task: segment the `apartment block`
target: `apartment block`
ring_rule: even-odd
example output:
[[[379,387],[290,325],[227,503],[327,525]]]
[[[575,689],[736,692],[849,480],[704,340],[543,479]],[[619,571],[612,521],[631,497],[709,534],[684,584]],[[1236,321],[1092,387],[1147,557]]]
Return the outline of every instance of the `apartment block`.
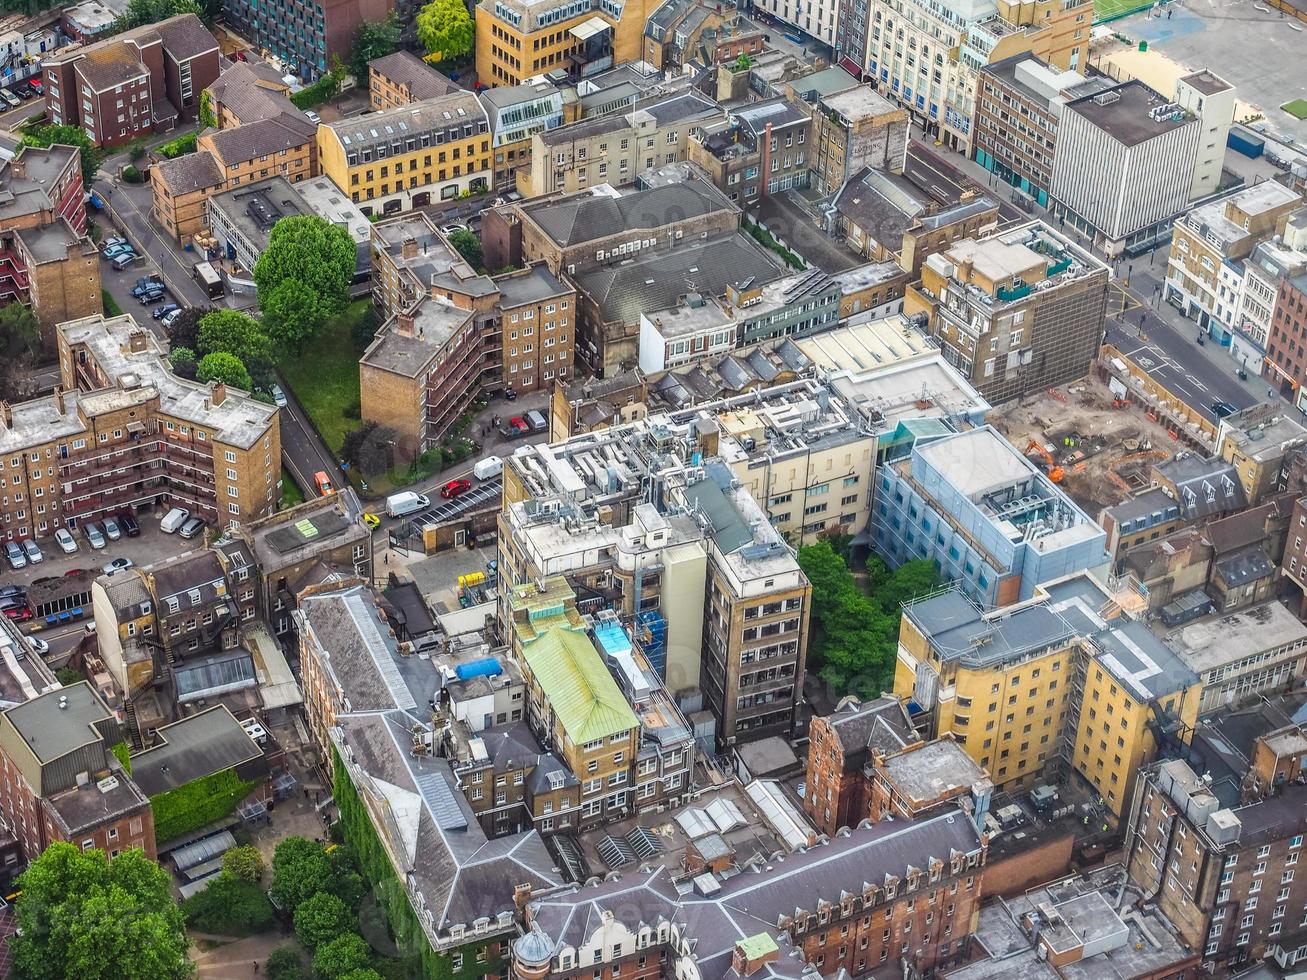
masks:
[[[666,97],[654,97],[638,102],[628,111],[588,118],[531,135],[529,171],[518,175],[518,190],[526,198],[579,190],[601,184],[610,184],[616,187],[633,184],[641,171],[688,159],[691,132],[696,128],[724,116],[717,104],[696,92],[690,91]]]
[[[1307,403],[1307,396],[1303,390],[1307,375],[1307,347],[1303,343],[1307,336],[1307,273],[1300,273],[1280,280],[1277,290],[1263,373],[1267,380],[1277,386],[1281,396],[1300,406]]]
[[[951,581],[984,608],[996,608],[1032,598],[1039,584],[1079,571],[1096,569],[1107,563],[1105,532],[994,429],[988,426],[959,433],[923,434],[898,443],[879,468],[872,525],[873,547],[892,567],[910,559],[932,559],[944,580]]]
[[[373,113],[363,120],[347,119],[317,127],[318,164],[323,172],[367,214],[389,214],[456,198],[463,194],[487,189],[493,179],[489,124],[484,108],[472,92],[460,90],[432,99]]]
[[[490,122],[494,152],[494,185],[497,190],[516,190],[519,173],[529,174],[533,134],[554,129],[564,124],[564,96],[562,90],[548,79],[538,78],[524,85],[484,89],[479,95]]]
[[[0,713],[0,770],[4,776],[0,799],[8,828],[17,838],[29,863],[57,841],[69,842],[85,850],[98,847],[111,857],[137,847],[151,860],[156,856],[153,814],[150,803],[111,750],[125,741],[119,720],[85,680],[69,687],[55,687]]]
[[[647,413],[648,386],[643,374],[636,369],[607,379],[555,380],[551,401],[550,438],[552,442],[562,441],[572,436],[638,420]]]
[[[814,185],[822,195],[835,194],[855,174],[868,167],[889,173],[902,173],[907,147],[910,114],[878,93],[868,84],[820,97],[813,110],[814,141],[813,156]]]
[[[732,201],[747,205],[770,193],[808,186],[816,157],[813,119],[804,108],[782,97],[744,105],[725,119],[709,122],[691,131],[688,159],[706,173],[716,187]]]
[[[1023,53],[982,66],[978,80],[972,154],[974,159],[1041,207],[1048,208],[1054,160],[1057,152],[1059,123],[1066,102],[1111,88],[1112,82],[1101,75],[1090,78],[1068,68],[1055,68],[1033,54]]]
[[[905,314],[925,313],[930,333],[940,341],[946,357],[994,405],[1085,377],[1097,357],[1106,313],[1110,271],[1104,262],[1039,220],[985,236],[957,241],[925,259],[920,284],[909,288],[904,301]]]
[[[1234,466],[1249,505],[1256,505],[1286,489],[1288,464],[1298,450],[1307,445],[1307,427],[1277,402],[1271,401],[1249,407],[1222,419],[1217,430],[1217,456]]]
[[[331,70],[335,57],[348,64],[356,33],[363,24],[382,22],[393,10],[399,14],[402,23],[410,23],[419,8],[414,5],[377,0],[358,2],[334,0],[319,4],[293,0],[274,0],[269,6],[250,0],[224,0],[221,7],[223,21],[279,69],[282,75],[292,74],[307,84],[316,81]]]
[[[928,738],[949,734],[1002,790],[1029,788],[1042,782],[1079,777],[1103,800],[1117,820],[1126,816],[1138,772],[1164,748],[1179,746],[1196,723],[1202,682],[1181,658],[1140,621],[1133,619],[1095,578],[1082,572],[1039,587],[1033,600],[987,611],[957,588],[904,606],[894,684],[895,696],[912,699],[921,710],[915,720]]]
[[[1255,246],[1248,261],[1244,263],[1244,274],[1235,331],[1230,348],[1230,355],[1249,371],[1261,374],[1278,386],[1295,379],[1282,370],[1278,361],[1268,357],[1274,312],[1281,281],[1307,273],[1307,207],[1289,215],[1277,224],[1276,233],[1269,241],[1263,241]],[[1281,357],[1288,352],[1285,343],[1279,343],[1276,351]]]
[[[197,117],[201,92],[219,76],[219,43],[194,14],[187,13],[131,30],[92,44],[65,48],[44,58],[44,88],[48,119],[55,125],[73,125],[84,129],[94,146],[115,147],[152,133],[166,132]]]
[[[459,91],[459,86],[410,51],[401,50],[368,62],[369,105],[374,112],[381,112],[439,98]]]
[[[1307,920],[1307,885],[1297,872],[1307,826],[1307,788],[1293,784],[1282,786],[1265,797],[1233,808],[1223,807],[1209,785],[1181,759],[1160,763],[1140,780],[1127,829],[1124,857],[1132,885],[1151,897],[1210,968],[1232,968],[1269,959],[1286,969],[1302,961],[1302,931]]]
[[[686,65],[706,54],[705,62],[716,65],[733,64],[743,53],[755,58],[765,47],[764,32],[760,23],[743,16],[733,8],[720,9],[705,0],[669,0],[661,5],[647,19],[644,30],[643,61],[659,70]]]

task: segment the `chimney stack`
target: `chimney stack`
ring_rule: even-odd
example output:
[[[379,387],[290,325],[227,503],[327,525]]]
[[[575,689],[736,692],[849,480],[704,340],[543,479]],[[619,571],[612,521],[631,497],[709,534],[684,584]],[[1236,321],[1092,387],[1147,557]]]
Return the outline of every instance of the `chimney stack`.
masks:
[[[26,178],[26,164],[21,153],[10,160],[10,175],[14,178]]]
[[[8,401],[0,401],[0,422],[6,428],[12,428],[12,407]]]
[[[53,392],[53,399],[57,411],[61,416],[66,414],[65,392],[62,386],[56,385]]]
[[[415,336],[415,332],[414,317],[412,311],[406,311],[396,314],[396,333],[401,336],[410,337]]]
[[[145,331],[141,330],[135,330],[129,336],[129,351],[133,353],[141,353],[146,351],[148,347],[148,337]]]
[[[225,400],[227,392],[225,383],[216,380],[209,383],[210,393],[209,399],[212,406],[215,407],[220,406]]]
[[[409,260],[416,258],[418,253],[418,245],[416,239],[411,237],[404,240],[402,244],[402,259]]]

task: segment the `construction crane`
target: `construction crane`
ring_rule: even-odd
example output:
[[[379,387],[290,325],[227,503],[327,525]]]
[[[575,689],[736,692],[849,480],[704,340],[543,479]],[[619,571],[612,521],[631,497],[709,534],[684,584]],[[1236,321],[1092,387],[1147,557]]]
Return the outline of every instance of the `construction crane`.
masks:
[[[1055,484],[1061,483],[1065,476],[1064,468],[1057,464],[1052,454],[1034,439],[1030,439],[1026,448],[1027,457],[1033,452],[1038,454],[1043,459],[1047,476]]]

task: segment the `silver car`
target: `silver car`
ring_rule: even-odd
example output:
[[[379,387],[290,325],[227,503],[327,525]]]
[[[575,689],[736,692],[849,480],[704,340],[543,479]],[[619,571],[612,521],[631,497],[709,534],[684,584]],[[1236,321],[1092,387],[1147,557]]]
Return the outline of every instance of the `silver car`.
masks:
[[[41,563],[44,557],[42,552],[34,539],[29,538],[22,540],[22,546],[30,564],[36,564]]]
[[[96,550],[100,550],[106,547],[107,542],[99,525],[94,522],[87,522],[82,528],[84,534],[92,548]]]
[[[5,543],[5,550],[7,559],[10,565],[16,570],[25,567],[28,563],[26,555],[23,549],[16,542],[10,541]]]

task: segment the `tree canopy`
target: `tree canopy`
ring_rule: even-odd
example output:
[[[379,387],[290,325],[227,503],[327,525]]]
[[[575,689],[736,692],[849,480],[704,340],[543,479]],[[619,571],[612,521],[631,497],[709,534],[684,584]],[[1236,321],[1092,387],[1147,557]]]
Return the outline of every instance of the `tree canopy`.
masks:
[[[126,8],[114,24],[115,33],[158,22],[180,14],[193,13],[205,20],[211,19],[208,8],[192,0],[130,0]]]
[[[216,352],[204,356],[197,365],[196,378],[202,383],[217,381],[227,385],[247,391],[251,389],[252,383],[249,373],[244,364],[235,356],[225,352]]]
[[[306,285],[293,278],[282,282],[260,298],[263,317],[263,325],[271,342],[281,351],[288,354],[299,354],[321,328],[326,318],[318,296]]]
[[[302,902],[294,911],[293,922],[296,936],[307,950],[313,951],[347,930],[351,924],[349,911],[344,902],[329,892],[318,892]]]
[[[274,340],[284,340],[291,345],[283,348],[296,354],[328,319],[342,312],[348,303],[350,286],[356,267],[357,251],[355,243],[347,230],[315,215],[296,215],[280,219],[272,230],[267,247],[256,262],[253,272],[261,308],[272,320],[264,325]],[[281,289],[286,283],[297,283],[300,288]],[[299,320],[295,325],[288,320],[291,313]]]
[[[266,868],[265,862],[257,847],[253,845],[242,845],[227,850],[222,857],[222,873],[246,882],[256,883],[260,881]]]
[[[94,181],[96,172],[104,158],[104,152],[94,144],[82,128],[72,125],[44,125],[31,128],[21,139],[21,144],[38,147],[48,147],[52,145],[66,145],[78,147],[80,154],[80,165],[84,187],[89,190]]]
[[[366,87],[369,82],[368,62],[389,55],[398,49],[401,32],[401,25],[397,14],[393,11],[385,20],[377,22],[365,22],[356,31],[351,48],[350,69],[360,87]]]
[[[192,976],[194,968],[189,959],[181,911],[171,896],[169,875],[137,849],[129,851],[109,861],[101,850],[83,851],[72,844],[57,842],[40,855],[20,877],[16,912],[19,934],[10,939],[16,975],[31,980],[63,980],[72,976],[84,980],[176,980]]]
[[[261,324],[246,314],[227,309],[214,309],[198,321],[198,352],[201,356],[216,353],[227,353],[238,359],[249,370],[270,365],[272,358],[271,344]]]
[[[483,250],[481,241],[475,233],[464,229],[457,229],[448,235],[449,242],[474,269],[480,269],[483,264]]]
[[[318,948],[313,957],[313,971],[324,980],[342,980],[352,972],[369,968],[372,960],[372,949],[358,933],[348,932],[335,937]]]
[[[278,844],[273,856],[273,880],[270,892],[279,903],[292,913],[306,900],[319,892],[328,891],[332,880],[332,870],[328,857],[321,846],[302,837],[288,837]]]
[[[450,60],[460,58],[472,50],[474,39],[474,24],[464,0],[432,0],[419,11],[415,19],[418,39],[431,57],[437,60]]]

